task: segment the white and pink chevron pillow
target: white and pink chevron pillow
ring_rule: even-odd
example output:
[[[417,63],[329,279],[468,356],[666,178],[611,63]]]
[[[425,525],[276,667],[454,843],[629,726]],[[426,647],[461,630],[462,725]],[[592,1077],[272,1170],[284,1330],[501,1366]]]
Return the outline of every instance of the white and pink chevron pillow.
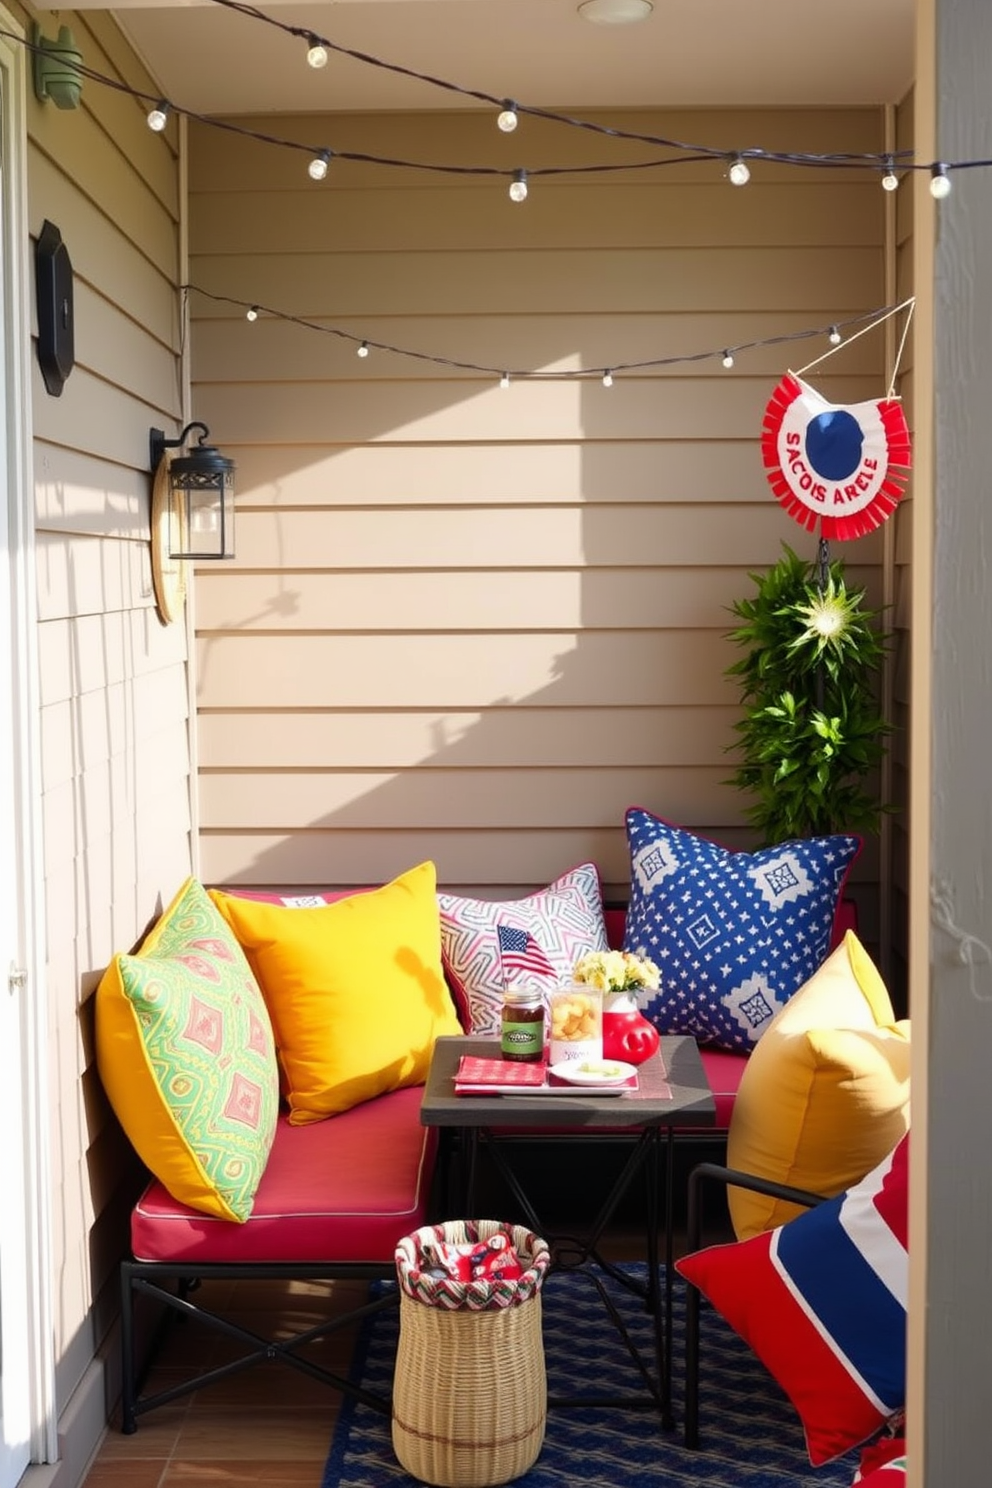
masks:
[[[518,900],[502,901],[477,900],[446,893],[438,893],[444,971],[456,997],[468,1010],[472,1035],[499,1037],[504,974],[498,935],[500,924],[529,933],[553,970],[546,980],[550,986],[569,981],[576,961],[588,952],[608,949],[599,872],[591,861],[571,869],[547,887]]]

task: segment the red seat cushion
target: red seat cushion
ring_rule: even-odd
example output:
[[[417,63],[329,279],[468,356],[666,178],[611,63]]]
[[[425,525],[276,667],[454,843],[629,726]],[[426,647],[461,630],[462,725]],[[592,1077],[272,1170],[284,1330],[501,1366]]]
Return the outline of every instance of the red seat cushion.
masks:
[[[278,1120],[274,1142],[248,1220],[241,1224],[200,1213],[174,1200],[157,1180],[150,1183],[132,1211],[131,1239],[134,1258],[141,1261],[222,1263],[326,1262],[343,1263],[392,1263],[397,1240],[425,1223],[438,1134],[420,1125],[421,1087],[410,1087],[383,1095],[326,1120],[292,1128],[285,1113]]]
[[[737,1093],[748,1058],[746,1054],[730,1052],[706,1046],[700,1046],[700,1054],[704,1070],[715,1099],[716,1114],[714,1126],[708,1130],[724,1131],[728,1129]]]

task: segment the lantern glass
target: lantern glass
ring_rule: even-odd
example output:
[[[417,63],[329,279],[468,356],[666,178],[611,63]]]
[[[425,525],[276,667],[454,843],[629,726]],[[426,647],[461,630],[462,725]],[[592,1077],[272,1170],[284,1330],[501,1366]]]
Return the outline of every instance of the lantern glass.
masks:
[[[169,471],[170,491],[170,522],[169,533],[170,557],[194,560],[214,560],[234,557],[234,514],[233,463],[221,456],[211,446],[201,446],[193,456],[172,459]]]

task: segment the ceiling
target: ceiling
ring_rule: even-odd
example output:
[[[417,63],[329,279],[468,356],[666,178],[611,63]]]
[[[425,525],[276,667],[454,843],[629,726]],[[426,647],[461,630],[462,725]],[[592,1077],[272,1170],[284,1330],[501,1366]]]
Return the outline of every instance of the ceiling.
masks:
[[[578,15],[575,0],[285,0],[261,7],[266,15],[382,61],[489,94],[552,109],[660,106],[841,105],[897,102],[913,81],[914,0],[687,0],[656,0],[646,21],[625,25],[591,24]],[[163,6],[122,0],[114,12],[170,101],[189,111],[208,115],[369,110],[428,110],[477,106],[464,95],[334,52],[321,72],[306,66],[306,42],[212,0]],[[107,7],[84,0],[76,9]]]

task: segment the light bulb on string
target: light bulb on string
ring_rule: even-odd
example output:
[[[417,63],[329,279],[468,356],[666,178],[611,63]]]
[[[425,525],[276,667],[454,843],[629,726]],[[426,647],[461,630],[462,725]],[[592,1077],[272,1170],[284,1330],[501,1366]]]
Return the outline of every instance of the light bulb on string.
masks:
[[[749,167],[742,156],[738,154],[733,158],[728,171],[728,178],[733,186],[744,186],[749,182],[751,173]]]
[[[497,126],[503,133],[511,133],[516,130],[518,123],[518,113],[516,104],[511,100],[504,100],[503,107],[497,118]]]
[[[885,174],[882,176],[881,183],[883,190],[890,193],[896,191],[899,186],[899,179],[895,172],[895,164],[892,156],[887,156],[885,162]]]
[[[513,172],[513,178],[509,188],[509,196],[511,200],[518,203],[526,200],[528,195],[527,172],[523,169],[519,169]]]
[[[331,150],[321,149],[310,161],[308,167],[308,173],[314,181],[320,181],[326,178],[331,154]]]
[[[829,343],[833,346],[837,346],[841,344],[842,336],[838,327],[835,325],[830,328],[828,337]]]
[[[501,390],[507,390],[510,386],[510,376],[508,372],[503,372],[499,380],[499,386]]]
[[[255,305],[251,305],[246,312],[246,318],[249,322],[253,322],[257,321],[259,313],[258,307]]]
[[[611,388],[614,384],[614,378],[611,370],[606,370],[602,378],[602,384],[604,388]]]
[[[724,351],[722,358],[722,364],[725,369],[729,370],[733,368],[735,364],[735,359],[733,354],[729,349]]]
[[[147,116],[147,126],[154,132],[162,132],[166,127],[170,106],[166,100],[160,100],[149,112]]]
[[[366,359],[369,355],[369,347],[367,341],[362,340],[356,351],[356,355],[361,359]]]
[[[936,200],[946,199],[950,194],[952,187],[947,165],[941,161],[931,165],[930,195]]]
[[[306,59],[309,66],[316,71],[325,67],[328,61],[328,54],[327,50],[318,37],[311,32],[306,38],[309,44]]]

